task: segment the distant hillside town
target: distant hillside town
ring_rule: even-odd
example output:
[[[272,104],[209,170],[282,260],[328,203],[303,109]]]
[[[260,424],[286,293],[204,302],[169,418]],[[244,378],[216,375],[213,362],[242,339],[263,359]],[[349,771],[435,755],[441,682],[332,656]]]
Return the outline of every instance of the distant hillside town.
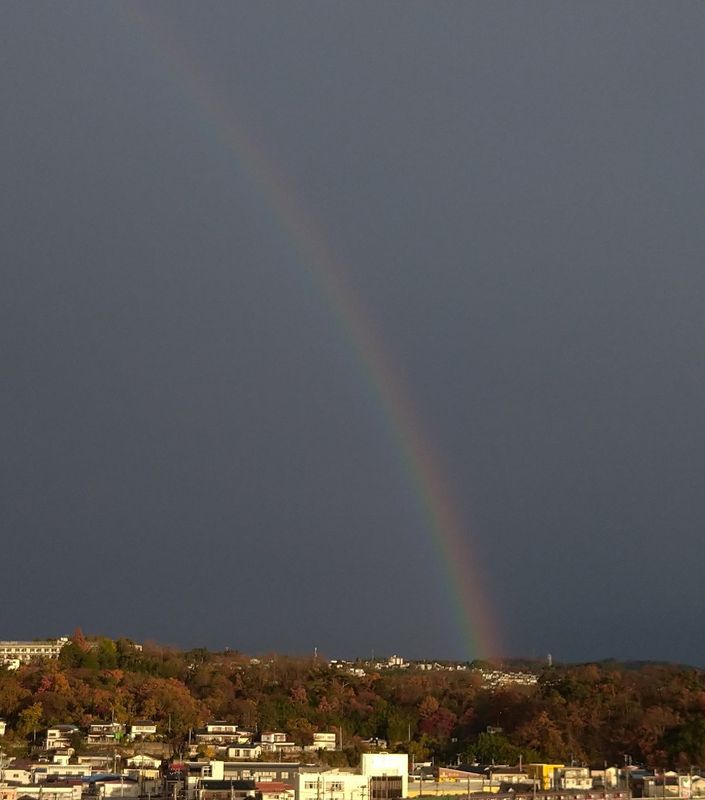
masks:
[[[351,674],[361,677],[371,672],[390,669],[400,669],[430,671],[470,671],[474,674],[480,676],[484,684],[491,687],[507,686],[512,684],[523,685],[534,685],[539,677],[534,673],[477,667],[472,666],[465,662],[409,661],[398,655],[391,655],[388,659],[368,662],[352,661],[334,659],[329,662],[332,668],[345,670]],[[71,640],[66,636],[55,639],[27,641],[0,641],[0,664],[9,669],[17,669],[21,664],[45,658],[57,659],[63,647]],[[100,643],[87,641],[87,646],[94,651]],[[138,651],[142,651],[142,645],[133,642],[132,646]]]

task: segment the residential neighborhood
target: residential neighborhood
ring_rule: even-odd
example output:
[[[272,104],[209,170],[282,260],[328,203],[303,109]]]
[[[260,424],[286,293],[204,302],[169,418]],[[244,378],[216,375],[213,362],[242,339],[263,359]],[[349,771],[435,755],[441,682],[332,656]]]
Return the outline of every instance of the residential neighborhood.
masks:
[[[251,656],[231,652],[185,651],[84,635],[78,629],[71,638],[0,642],[0,711],[0,800],[99,800],[110,796],[172,800],[392,800],[409,797],[551,800],[623,800],[627,798],[705,798],[705,771],[696,765],[705,760],[705,674],[686,669],[647,666],[632,672],[607,666],[554,667],[549,661],[529,671],[526,662],[505,664],[409,660],[399,654],[368,660],[324,659],[315,649],[311,657]],[[586,719],[592,726],[580,741],[579,730]],[[626,711],[632,713],[633,731],[623,723]]]

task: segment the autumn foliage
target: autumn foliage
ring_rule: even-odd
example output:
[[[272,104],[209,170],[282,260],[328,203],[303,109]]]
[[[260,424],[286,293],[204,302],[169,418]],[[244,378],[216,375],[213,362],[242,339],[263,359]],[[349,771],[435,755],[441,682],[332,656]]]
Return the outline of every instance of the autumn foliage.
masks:
[[[75,636],[56,661],[37,662],[13,671],[0,669],[0,716],[8,720],[9,737],[19,743],[47,724],[72,722],[82,726],[111,718],[126,723],[139,718],[152,718],[177,750],[192,729],[211,719],[228,719],[251,731],[284,730],[300,745],[310,744],[314,731],[341,730],[347,750],[327,757],[355,762],[366,738],[384,738],[391,748],[410,752],[418,759],[431,757],[455,761],[457,757],[500,763],[543,759],[590,764],[623,763],[625,754],[647,766],[705,766],[705,674],[697,669],[663,665],[638,665],[631,668],[615,663],[544,668],[536,685],[490,689],[483,686],[478,672],[468,671],[370,670],[362,678],[328,665],[325,661],[277,656],[253,660],[234,652],[214,653],[201,649],[183,652],[151,645],[138,652],[128,640],[91,640]]]

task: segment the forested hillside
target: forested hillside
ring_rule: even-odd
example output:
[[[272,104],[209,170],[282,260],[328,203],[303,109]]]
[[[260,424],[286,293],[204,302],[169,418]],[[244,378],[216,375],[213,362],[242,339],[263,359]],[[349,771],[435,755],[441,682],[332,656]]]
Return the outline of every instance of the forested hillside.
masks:
[[[663,665],[623,666],[615,663],[546,667],[536,685],[486,689],[479,674],[472,671],[423,671],[414,669],[373,671],[359,677],[324,661],[274,655],[256,660],[234,652],[215,653],[200,649],[182,652],[147,644],[140,653],[128,640],[88,642],[78,633],[57,660],[25,665],[14,671],[0,670],[0,714],[9,724],[3,747],[17,752],[31,745],[35,733],[48,724],[72,722],[82,726],[101,720],[154,719],[177,753],[190,730],[212,719],[227,719],[253,731],[284,730],[300,745],[310,744],[313,731],[342,730],[345,751],[326,756],[337,763],[356,763],[364,739],[379,737],[388,740],[390,748],[411,752],[418,761],[430,757],[455,761],[457,757],[499,763],[542,759],[581,762],[588,764],[623,763],[625,755],[650,767],[705,765],[705,673],[696,669]]]

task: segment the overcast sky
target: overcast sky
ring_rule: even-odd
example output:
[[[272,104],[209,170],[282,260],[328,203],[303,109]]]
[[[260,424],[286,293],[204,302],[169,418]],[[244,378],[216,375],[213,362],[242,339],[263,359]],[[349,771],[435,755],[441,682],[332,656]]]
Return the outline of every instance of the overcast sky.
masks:
[[[0,417],[1,639],[87,631],[190,646],[351,656],[397,652],[412,658],[470,656],[439,549],[363,363],[353,354],[341,309],[331,306],[242,152],[225,138],[212,108],[239,122],[344,267],[345,279],[372,320],[446,474],[505,655],[553,655],[554,659],[653,658],[704,664],[705,529],[705,5],[698,2],[378,2],[3,3],[0,31],[1,167]]]

